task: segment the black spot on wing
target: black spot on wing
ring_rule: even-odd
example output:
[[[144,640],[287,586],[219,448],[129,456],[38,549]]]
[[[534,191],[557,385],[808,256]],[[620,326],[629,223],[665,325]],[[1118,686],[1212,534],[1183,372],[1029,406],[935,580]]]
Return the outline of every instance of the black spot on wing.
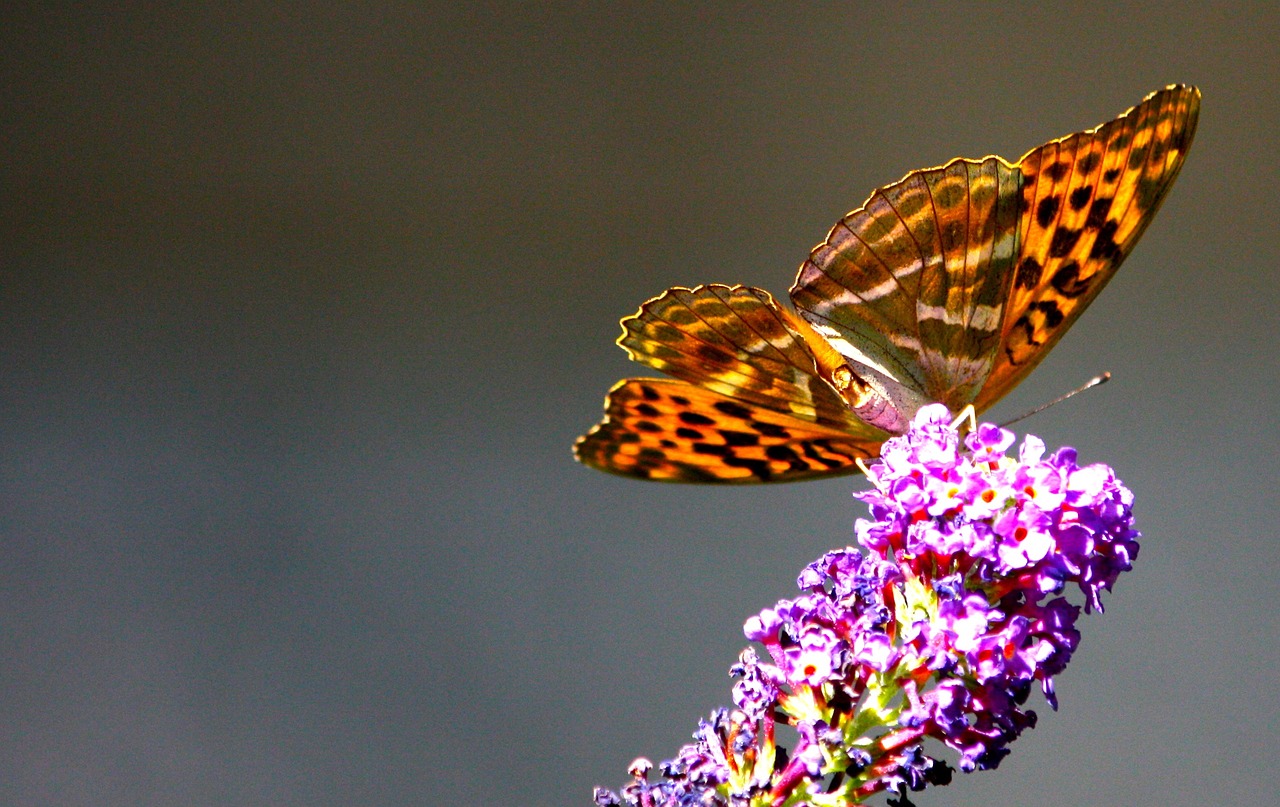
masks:
[[[700,431],[686,427],[680,427],[676,429],[676,435],[684,439],[694,441],[701,440],[703,435]]]
[[[1189,144],[1189,139],[1195,127],[1189,127],[1184,125],[1177,130],[1173,140],[1170,143],[1170,147],[1180,152],[1185,152]]]
[[[1099,152],[1089,152],[1080,159],[1078,163],[1078,167],[1081,173],[1088,174],[1096,167],[1101,158]]]
[[[1105,222],[1110,210],[1112,203],[1112,198],[1105,197],[1095,199],[1086,218],[1085,227],[1089,229],[1098,229],[1102,227]]]
[[[654,472],[656,468],[669,464],[662,449],[658,448],[642,450],[639,454],[625,456],[625,474],[645,479],[653,479],[662,477]],[[613,463],[617,455],[617,451],[608,451],[600,454],[600,459]]]
[[[781,461],[794,461],[798,459],[798,456],[793,449],[785,445],[773,445],[766,448],[765,454],[769,459]]]
[[[661,396],[654,388],[643,384],[639,386],[642,395],[646,401],[656,401],[661,400]]]
[[[1016,214],[1019,218],[1025,214],[1031,208],[1034,191],[1034,185],[1030,183],[1033,178],[1024,172],[1022,176],[1023,178],[1023,185],[1020,193],[1017,199],[1017,209]]]
[[[698,454],[722,457],[727,457],[732,456],[732,450],[730,446],[721,444],[713,444],[702,442],[697,442],[692,445],[693,452]]]
[[[785,427],[773,424],[762,422],[753,422],[749,424],[752,429],[763,436],[780,439],[786,439],[791,436]]]
[[[1037,329],[1032,320],[1032,315],[1036,313],[1042,314],[1046,328],[1052,330],[1062,323],[1064,316],[1055,301],[1050,300],[1034,303],[1028,307],[1027,311],[1015,321],[1013,329],[1023,331],[1027,344],[1039,347],[1044,343],[1035,339]],[[1011,364],[1020,364],[1011,347],[1006,347],[1005,352]]]
[[[1081,235],[1082,230],[1063,227],[1059,227],[1055,231],[1051,240],[1049,251],[1049,256],[1055,258],[1064,257],[1073,250]]]
[[[833,451],[830,442],[826,440],[821,440],[803,444],[802,449],[805,456],[814,462],[820,464],[829,469],[834,469],[844,467],[847,463],[822,455],[817,449],[821,447],[832,453],[838,453]]]
[[[1014,324],[1014,329],[1023,331],[1027,344],[1037,346],[1041,343],[1034,340],[1035,328],[1027,314],[1023,314]],[[1011,364],[1020,364],[1010,346],[1005,348],[1006,355]]]
[[[1066,162],[1060,161],[1052,164],[1045,170],[1045,174],[1054,182],[1059,182],[1069,173],[1071,166]]]
[[[723,459],[724,466],[742,468],[747,470],[755,477],[763,481],[769,481],[773,476],[769,463],[767,461],[736,456],[728,456]]]
[[[1047,228],[1053,221],[1058,211],[1060,203],[1060,197],[1056,196],[1048,196],[1040,201],[1037,207],[1037,211],[1036,215],[1037,221],[1042,228]]]
[[[1103,177],[1104,182],[1108,184],[1114,183],[1121,173],[1121,168],[1113,168],[1104,172]]]
[[[1115,242],[1114,237],[1118,230],[1118,222],[1114,220],[1109,220],[1101,227],[1090,252],[1090,258],[1097,259],[1113,260],[1119,257],[1121,253],[1119,245]]]
[[[1031,308],[1040,310],[1045,316],[1045,323],[1050,328],[1055,328],[1062,323],[1064,316],[1055,301],[1047,300],[1035,304]]]
[[[659,410],[651,404],[647,402],[641,402],[635,406],[636,412],[643,416],[651,418],[656,417],[660,414]]]
[[[1053,288],[1061,295],[1068,298],[1076,298],[1086,293],[1092,285],[1091,279],[1081,279],[1079,275],[1081,266],[1077,261],[1071,260],[1061,266],[1054,274],[1050,281]]]
[[[765,454],[770,460],[784,462],[788,463],[789,470],[801,472],[811,469],[810,464],[803,459],[798,453],[789,447],[784,445],[775,445],[767,448]]]
[[[1018,265],[1015,277],[1015,287],[1023,289],[1033,289],[1039,282],[1043,268],[1033,257],[1027,256]]]
[[[719,430],[719,434],[724,440],[727,445],[734,447],[745,447],[758,445],[760,440],[760,436],[752,433],[729,430]]]
[[[1083,186],[1076,189],[1070,194],[1069,201],[1072,210],[1077,211],[1081,210],[1089,201],[1092,198],[1093,186]]]
[[[732,401],[719,401],[713,404],[713,408],[728,416],[740,419],[749,419],[752,413],[750,409],[742,405]]]
[[[711,418],[695,412],[686,411],[678,413],[678,419],[685,424],[693,426],[706,426],[714,424],[715,421]]]

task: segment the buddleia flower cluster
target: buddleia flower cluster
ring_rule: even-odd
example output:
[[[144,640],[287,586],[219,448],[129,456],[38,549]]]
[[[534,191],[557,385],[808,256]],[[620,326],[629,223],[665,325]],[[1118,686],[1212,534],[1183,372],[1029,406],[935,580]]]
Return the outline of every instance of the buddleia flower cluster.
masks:
[[[881,458],[866,470],[873,489],[856,495],[869,505],[871,517],[855,522],[856,548],[831,551],[804,569],[797,580],[801,593],[748,619],[744,633],[766,653],[749,646],[732,668],[734,709],[718,709],[700,723],[693,740],[657,770],[643,757],[631,765],[632,781],[617,792],[597,788],[596,805],[768,807],[855,805],[880,792],[896,794],[898,804],[908,804],[906,793],[949,781],[953,771],[933,741],[951,749],[962,772],[997,768],[1013,740],[1037,721],[1026,700],[1036,685],[1056,710],[1053,677],[1063,670],[1081,638],[1074,624],[1082,611],[1102,610],[1100,597],[1138,555],[1131,494],[1106,464],[1078,466],[1076,451],[1066,447],[1046,457],[1043,441],[1028,435],[1014,458],[1006,455],[1015,438],[1008,430],[981,423],[962,438],[944,406],[921,408],[908,433],[884,443]],[[1082,607],[1067,600],[1078,589]]]

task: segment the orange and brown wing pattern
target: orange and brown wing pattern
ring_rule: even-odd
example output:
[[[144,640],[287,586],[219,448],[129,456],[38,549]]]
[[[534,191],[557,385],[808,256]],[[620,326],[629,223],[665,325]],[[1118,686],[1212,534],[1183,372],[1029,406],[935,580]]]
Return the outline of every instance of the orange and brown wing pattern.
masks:
[[[1180,171],[1193,138],[1199,113],[1200,93],[1195,87],[1174,85],[1154,93],[1116,119],[1091,130],[1055,140],[1029,152],[1019,162],[1023,199],[1019,236],[1020,248],[1003,314],[1000,354],[976,404],[980,411],[1003,396],[1036,366],[1111,278],[1149,224]]]
[[[585,464],[604,471],[658,481],[740,483],[793,481],[858,472],[856,460],[877,457],[883,437],[866,437],[731,398],[705,388],[681,381],[652,378],[639,378],[620,381],[607,395],[605,419],[574,445],[575,456]]]
[[[879,380],[889,397],[914,409],[928,401],[943,402],[956,411],[974,399],[995,362],[1008,275],[1016,250],[1020,175],[1011,165],[996,156],[979,161],[956,159],[942,167],[912,172],[898,182],[875,191],[864,205],[842,218],[801,267],[791,291],[792,300],[803,317],[852,363],[857,374]]]
[[[582,462],[602,470],[668,481],[782,481],[856,471],[855,459],[875,456],[885,433],[860,421],[823,377],[823,361],[829,368],[835,354],[802,320],[779,306],[766,291],[749,287],[712,284],[689,289],[676,287],[645,303],[637,314],[624,320],[620,343],[634,360],[683,380],[633,379],[622,381],[607,396],[605,420],[577,443],[575,453]]]
[[[632,359],[680,380],[632,379],[618,383],[606,399],[606,418],[574,446],[578,459],[601,470],[659,480],[737,482],[781,481],[854,472],[857,459],[876,456],[887,433],[858,419],[841,393],[852,373],[895,418],[872,417],[889,428],[933,400],[957,411],[971,402],[981,412],[1009,391],[1040,361],[1109,280],[1153,217],[1183,164],[1195,131],[1200,95],[1194,87],[1174,85],[1153,94],[1112,122],[1044,144],[1013,164],[999,157],[954,160],[941,167],[916,171],[872,194],[864,205],[841,219],[801,267],[790,293],[799,315],[780,307],[768,293],[751,287],[715,285],[669,289],[624,321],[620,343]]]
[[[843,362],[803,320],[779,306],[768,292],[754,287],[709,284],[690,289],[675,287],[644,303],[637,314],[622,321],[623,333],[618,342],[634,361],[730,397],[807,421],[857,431],[866,427],[849,410],[847,404],[823,378],[822,365],[829,371]]]

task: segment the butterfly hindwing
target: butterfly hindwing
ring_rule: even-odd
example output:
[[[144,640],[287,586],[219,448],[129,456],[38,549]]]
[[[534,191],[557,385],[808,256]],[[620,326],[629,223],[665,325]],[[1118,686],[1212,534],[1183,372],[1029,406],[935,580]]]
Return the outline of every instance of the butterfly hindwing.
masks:
[[[643,378],[620,381],[607,395],[605,419],[574,445],[575,456],[582,462],[603,471],[659,481],[741,483],[789,481],[857,472],[856,460],[877,456],[882,438],[859,437],[845,431],[737,400],[696,385],[669,379]]]
[[[980,161],[957,159],[942,167],[912,172],[897,183],[875,191],[863,206],[844,217],[802,265],[790,295],[800,314],[862,373],[886,374],[889,395],[903,400],[913,409],[927,401],[940,401],[957,410],[974,399],[995,361],[1008,272],[1015,255],[1018,217],[1018,174],[1006,161],[993,157]]]
[[[973,400],[987,376],[999,342],[999,316],[1005,301],[1005,285],[1002,281],[1012,264],[1016,247],[1014,232],[1017,219],[1017,176],[1001,159],[991,157],[980,162],[956,160],[940,172],[927,172],[924,176],[930,183],[935,216],[944,233],[945,269],[925,271],[916,305],[925,393],[930,401],[941,401],[955,412]]]

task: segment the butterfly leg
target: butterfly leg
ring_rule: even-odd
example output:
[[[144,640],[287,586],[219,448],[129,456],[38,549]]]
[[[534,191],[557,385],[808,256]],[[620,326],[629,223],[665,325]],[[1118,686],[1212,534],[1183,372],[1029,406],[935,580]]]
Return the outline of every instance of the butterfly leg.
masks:
[[[967,404],[952,422],[952,429],[958,429],[964,422],[968,422],[967,432],[976,429],[976,411],[973,404]]]

